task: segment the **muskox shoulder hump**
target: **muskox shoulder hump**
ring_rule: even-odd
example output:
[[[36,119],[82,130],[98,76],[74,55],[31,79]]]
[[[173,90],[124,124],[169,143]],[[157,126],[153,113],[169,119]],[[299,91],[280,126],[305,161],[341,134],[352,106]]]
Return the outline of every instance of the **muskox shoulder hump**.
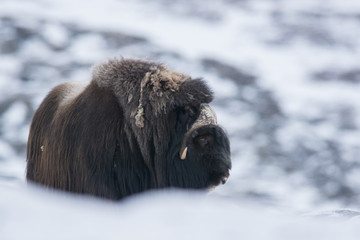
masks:
[[[65,83],[59,86],[58,87],[58,91],[60,91],[60,97],[59,106],[61,107],[65,106],[69,104],[78,96],[82,93],[87,86],[89,84],[86,82],[68,82],[70,83]]]

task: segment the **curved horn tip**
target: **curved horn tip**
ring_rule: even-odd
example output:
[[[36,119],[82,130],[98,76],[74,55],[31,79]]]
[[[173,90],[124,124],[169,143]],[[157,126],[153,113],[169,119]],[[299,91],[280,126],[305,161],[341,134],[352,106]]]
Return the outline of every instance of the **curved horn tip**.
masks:
[[[183,161],[186,157],[187,155],[187,148],[188,150],[187,146],[184,150],[180,151],[180,157]]]

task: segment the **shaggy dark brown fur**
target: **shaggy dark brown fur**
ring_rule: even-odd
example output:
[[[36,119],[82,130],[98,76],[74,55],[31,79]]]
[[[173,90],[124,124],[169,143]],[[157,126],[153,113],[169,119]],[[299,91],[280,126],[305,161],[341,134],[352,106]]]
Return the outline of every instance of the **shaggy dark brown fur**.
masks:
[[[111,199],[120,199],[131,194],[151,189],[169,187],[194,188],[206,188],[218,185],[228,177],[231,166],[229,141],[223,130],[215,123],[191,129],[184,141],[184,136],[199,116],[201,104],[212,102],[212,93],[203,81],[169,70],[161,65],[151,62],[127,59],[121,60],[112,60],[94,67],[92,81],[88,84],[65,83],[54,88],[44,100],[36,112],[32,121],[28,142],[27,161],[27,179],[53,188],[79,193],[84,193]],[[180,160],[179,151],[183,141],[189,147],[186,159]]]

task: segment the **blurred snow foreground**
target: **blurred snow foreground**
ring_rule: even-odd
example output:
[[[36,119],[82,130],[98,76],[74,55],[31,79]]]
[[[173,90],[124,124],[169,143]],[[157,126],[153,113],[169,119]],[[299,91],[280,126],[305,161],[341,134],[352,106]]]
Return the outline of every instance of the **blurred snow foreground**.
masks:
[[[220,199],[206,197],[197,193],[173,191],[141,194],[119,203],[104,201],[65,194],[45,192],[32,187],[24,188],[23,186],[16,188],[5,187],[0,185],[1,196],[0,201],[0,227],[1,239],[7,240],[40,239],[154,239],[160,240],[165,239],[253,239],[281,240],[296,239],[357,240],[360,234],[359,219],[354,218],[340,219],[320,219],[270,213],[260,208],[256,208],[244,205],[240,207]]]
[[[168,239],[180,238],[188,230],[211,239],[228,236],[235,232],[239,237],[259,239],[272,236],[281,236],[273,239],[308,239],[306,233],[317,234],[319,239],[350,239],[355,232],[352,223],[337,227],[331,221],[325,230],[324,222],[266,214],[261,210],[248,210],[241,206],[247,202],[255,202],[267,207],[298,210],[343,207],[360,208],[360,25],[360,2],[355,0],[305,0],[212,0],[208,1],[194,0],[177,1],[169,0],[145,1],[96,0],[88,1],[55,0],[51,1],[33,0],[1,0],[0,5],[0,218],[1,234],[14,234],[14,239],[29,239],[22,234],[33,231],[32,226],[45,226],[37,230],[50,238],[51,233],[58,232],[59,236],[65,235],[55,227],[63,224],[75,232],[77,228],[86,229],[93,238],[114,233],[141,236],[167,234],[178,233]],[[165,63],[171,69],[196,77],[203,77],[215,91],[214,107],[220,123],[228,130],[232,149],[233,168],[228,183],[216,189],[212,194],[217,200],[206,201],[197,195],[178,194],[162,195],[144,195],[119,204],[111,204],[83,198],[73,199],[59,195],[52,195],[24,187],[25,153],[29,124],[36,108],[52,87],[65,81],[89,81],[91,65],[119,56],[147,59]],[[354,211],[339,211],[332,214],[352,217],[358,214]]]

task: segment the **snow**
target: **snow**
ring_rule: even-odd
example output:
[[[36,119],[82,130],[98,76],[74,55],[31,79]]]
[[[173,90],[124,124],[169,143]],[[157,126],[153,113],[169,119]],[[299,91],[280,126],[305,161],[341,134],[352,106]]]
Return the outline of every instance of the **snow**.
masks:
[[[43,36],[47,41],[49,43],[54,47],[58,48],[62,48],[66,46],[68,44],[69,40],[69,34],[68,32],[62,25],[58,24],[53,24],[47,23],[43,28]]]
[[[265,0],[243,1],[213,0],[208,1],[194,0],[177,1],[163,0],[152,1],[94,0],[88,1],[52,0],[2,0],[0,10],[0,193],[0,212],[8,213],[5,218],[0,216],[0,234],[10,239],[88,238],[115,238],[127,236],[154,238],[184,238],[191,234],[191,238],[198,238],[295,239],[353,239],[356,234],[353,221],[334,222],[322,219],[333,215],[347,216],[344,211],[331,211],[340,208],[357,210],[360,202],[360,94],[360,53],[360,35],[359,26],[360,2],[355,0],[310,0]],[[145,194],[117,204],[81,197],[52,193],[25,184],[26,141],[31,117],[49,90],[58,84],[67,81],[88,81],[91,77],[91,65],[119,56],[147,59],[164,63],[170,68],[192,76],[204,78],[216,94],[213,104],[220,124],[228,131],[231,143],[233,168],[228,182],[205,197],[201,194],[180,192]],[[321,219],[310,219],[298,213],[320,211]],[[69,234],[58,231],[58,225],[70,230]],[[246,77],[252,78],[252,83],[246,82]],[[47,210],[55,216],[50,218]]]
[[[93,62],[100,61],[99,56],[101,56],[102,50],[106,45],[103,39],[96,35],[90,34],[86,35],[78,38],[71,46],[69,50],[69,53],[72,58],[79,59],[79,61],[85,62],[85,63],[89,62]],[[91,49],[91,51],[88,50]]]
[[[221,199],[208,197],[198,193],[175,191],[165,193],[157,192],[151,192],[139,195],[120,203],[102,201],[81,196],[71,196],[67,194],[55,192],[45,192],[33,186],[26,187],[21,185],[12,188],[0,185],[0,191],[7,196],[0,199],[0,210],[2,214],[0,229],[2,239],[38,239],[117,239],[121,238],[132,239],[237,239],[301,239],[357,239],[360,233],[359,226],[359,221],[356,216],[357,212],[350,211],[319,213],[311,215],[296,216],[292,214],[275,213],[249,203],[239,206]],[[321,215],[327,215],[333,217],[321,219]],[[342,218],[345,214],[348,218]]]

